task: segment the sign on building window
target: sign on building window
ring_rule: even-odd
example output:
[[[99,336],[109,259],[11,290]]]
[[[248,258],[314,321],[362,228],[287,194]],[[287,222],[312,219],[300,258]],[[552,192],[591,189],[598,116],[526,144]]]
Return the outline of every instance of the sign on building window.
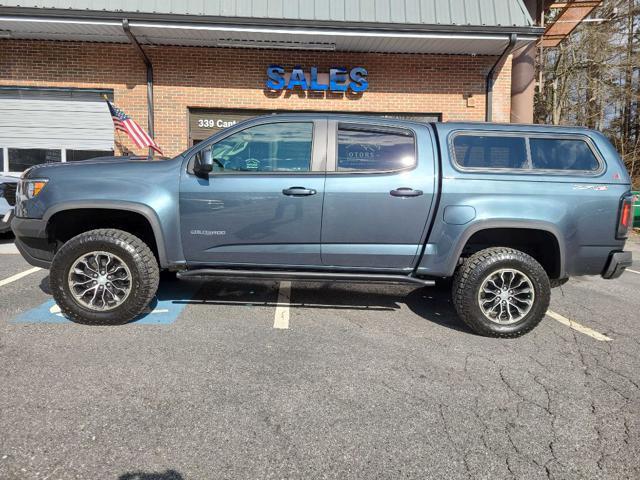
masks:
[[[206,109],[194,108],[189,110],[189,145],[192,145],[205,139],[217,132],[226,128],[233,126],[241,121],[252,117],[269,113],[268,111],[248,110],[235,110],[233,111],[221,109]]]

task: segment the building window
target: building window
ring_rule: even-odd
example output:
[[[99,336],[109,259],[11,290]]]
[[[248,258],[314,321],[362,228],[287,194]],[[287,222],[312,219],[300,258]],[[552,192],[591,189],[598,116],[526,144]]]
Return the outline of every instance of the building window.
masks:
[[[495,169],[520,169],[528,167],[528,158],[525,138],[512,136],[476,135],[455,135],[453,142],[456,163],[460,166],[466,168]]]
[[[306,172],[310,170],[312,143],[313,124],[309,122],[292,123],[284,122],[279,122],[251,127],[229,136],[214,145],[212,154],[214,161],[213,173],[244,172]]]
[[[8,148],[9,171],[20,172],[39,164],[60,162],[62,151],[59,149],[24,149]]]
[[[533,169],[556,170],[591,171],[597,171],[600,166],[599,162],[586,142],[582,140],[572,139],[530,138],[530,144]]]
[[[361,128],[340,123],[338,130],[338,148],[337,171],[394,171],[409,168],[415,165],[415,143],[413,133],[407,130],[396,129],[390,130]]]
[[[108,151],[94,150],[66,150],[66,161],[68,162],[88,160],[96,157],[113,156],[113,150]]]
[[[0,170],[11,172],[21,172],[33,166],[48,163],[82,161],[98,157],[113,156],[114,150],[83,150],[61,149],[36,149],[14,148],[8,148],[0,146]]]

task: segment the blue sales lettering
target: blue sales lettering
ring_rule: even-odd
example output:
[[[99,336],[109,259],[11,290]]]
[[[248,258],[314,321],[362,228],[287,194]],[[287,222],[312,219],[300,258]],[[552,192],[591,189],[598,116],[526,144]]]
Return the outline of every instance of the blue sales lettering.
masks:
[[[288,81],[286,77],[286,71],[283,67],[276,65],[272,65],[267,68],[267,76],[266,87],[271,90],[293,90],[297,87],[302,90],[321,91],[344,92],[351,91],[357,93],[367,91],[369,84],[367,78],[368,73],[366,69],[362,67],[356,67],[349,70],[339,67],[329,69],[328,76],[328,83],[324,83],[319,80],[319,72],[317,67],[311,67],[308,77],[302,68],[296,67],[291,70]]]

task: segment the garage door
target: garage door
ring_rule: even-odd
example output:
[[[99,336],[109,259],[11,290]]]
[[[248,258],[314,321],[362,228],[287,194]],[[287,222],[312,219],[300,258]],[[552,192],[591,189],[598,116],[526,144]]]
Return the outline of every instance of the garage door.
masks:
[[[267,110],[217,109],[191,108],[189,111],[189,146],[193,145],[207,138],[215,133],[250,117],[275,113],[292,113],[285,111],[280,111],[276,112]],[[407,113],[385,112],[366,112],[362,113],[340,112],[335,113],[386,117],[389,118],[396,118],[422,122],[436,122],[441,120],[441,114],[437,113]],[[333,113],[331,112],[315,112],[318,113]]]
[[[0,91],[0,145],[3,162],[2,169],[6,171],[19,172],[33,165],[50,162],[59,162],[80,160],[113,153],[114,133],[113,125],[106,103],[98,93],[79,90],[57,91],[42,89],[9,89]]]

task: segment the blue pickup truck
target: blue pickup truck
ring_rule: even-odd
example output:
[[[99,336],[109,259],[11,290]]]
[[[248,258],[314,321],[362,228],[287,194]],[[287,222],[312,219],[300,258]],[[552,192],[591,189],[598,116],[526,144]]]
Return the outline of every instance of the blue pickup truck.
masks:
[[[530,331],[542,320],[548,307],[551,287],[563,284],[570,276],[595,275],[616,279],[631,262],[631,254],[623,249],[631,224],[630,179],[615,149],[601,133],[585,129],[537,126],[455,123],[430,124],[388,119],[326,114],[285,114],[254,118],[220,132],[174,158],[160,161],[103,158],[77,164],[42,165],[27,170],[20,181],[12,226],[20,252],[31,264],[50,269],[51,292],[63,313],[76,322],[108,324],[125,323],[139,315],[155,296],[161,270],[176,271],[179,279],[204,278],[288,279],[306,281],[384,282],[432,286],[439,279],[452,279],[452,301],[461,319],[478,334],[511,338]]]

